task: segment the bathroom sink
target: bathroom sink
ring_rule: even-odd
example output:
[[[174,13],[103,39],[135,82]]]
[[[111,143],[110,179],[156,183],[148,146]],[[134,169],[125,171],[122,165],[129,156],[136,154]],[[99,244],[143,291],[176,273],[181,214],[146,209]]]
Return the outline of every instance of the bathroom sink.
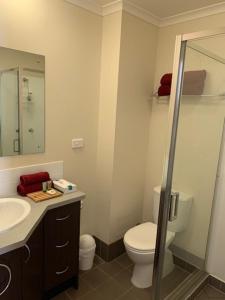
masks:
[[[10,229],[11,228],[15,226],[24,220],[29,214],[31,209],[30,204],[25,201],[21,199],[13,198],[0,198],[0,233]]]

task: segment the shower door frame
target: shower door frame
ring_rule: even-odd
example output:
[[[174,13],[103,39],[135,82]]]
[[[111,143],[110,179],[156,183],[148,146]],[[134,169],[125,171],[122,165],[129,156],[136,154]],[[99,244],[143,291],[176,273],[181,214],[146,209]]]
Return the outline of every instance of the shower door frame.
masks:
[[[155,257],[154,260],[153,283],[153,300],[160,300],[161,286],[163,271],[165,252],[167,229],[171,204],[171,195],[174,163],[176,146],[177,132],[179,120],[180,105],[181,101],[183,82],[186,47],[188,41],[204,38],[212,37],[218,35],[225,34],[225,27],[224,27],[213,30],[209,30],[185,34],[179,35],[176,37],[173,68],[173,73],[169,111],[169,124],[167,142],[167,147],[165,156],[163,176],[162,180],[160,198],[160,202],[157,233]]]

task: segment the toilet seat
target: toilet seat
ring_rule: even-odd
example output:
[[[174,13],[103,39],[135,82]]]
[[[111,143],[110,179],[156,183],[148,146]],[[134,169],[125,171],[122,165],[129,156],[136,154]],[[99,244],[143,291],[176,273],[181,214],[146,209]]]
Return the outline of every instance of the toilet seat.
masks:
[[[149,250],[141,250],[134,248],[130,247],[124,240],[124,242],[126,249],[132,251],[133,253],[140,254],[144,254],[142,255],[147,254],[153,254],[154,256],[155,252],[155,249]]]
[[[157,231],[157,225],[153,223],[149,222],[148,222],[141,224],[134,227],[127,231],[127,232],[124,237],[124,242],[127,247],[139,253],[154,252],[155,250]],[[168,246],[171,243],[175,236],[175,232],[167,231],[166,245]]]

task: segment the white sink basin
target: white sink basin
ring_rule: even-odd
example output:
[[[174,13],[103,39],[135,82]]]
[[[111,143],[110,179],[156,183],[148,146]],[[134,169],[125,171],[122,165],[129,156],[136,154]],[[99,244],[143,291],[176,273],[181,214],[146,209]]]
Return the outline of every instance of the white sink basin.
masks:
[[[29,214],[31,209],[30,204],[25,201],[21,199],[13,198],[0,198],[0,232],[6,231],[15,226],[24,220]]]

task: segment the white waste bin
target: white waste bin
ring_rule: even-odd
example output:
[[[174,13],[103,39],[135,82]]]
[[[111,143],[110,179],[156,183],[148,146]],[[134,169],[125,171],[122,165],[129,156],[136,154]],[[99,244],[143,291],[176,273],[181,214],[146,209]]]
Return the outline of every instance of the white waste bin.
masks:
[[[80,237],[80,241],[79,260],[79,266],[80,270],[88,270],[92,268],[95,254],[96,244],[94,239],[91,235],[85,234]]]

